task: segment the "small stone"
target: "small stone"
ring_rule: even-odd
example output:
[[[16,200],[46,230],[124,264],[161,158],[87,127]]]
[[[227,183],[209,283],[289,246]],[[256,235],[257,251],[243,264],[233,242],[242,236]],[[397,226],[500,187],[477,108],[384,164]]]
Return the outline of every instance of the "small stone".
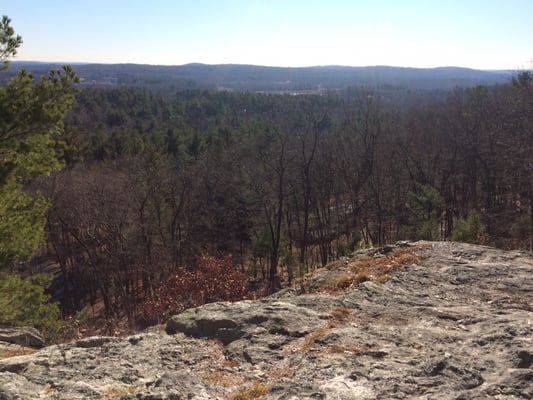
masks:
[[[522,350],[518,354],[518,358],[521,360],[518,364],[517,368],[529,368],[532,366],[533,362],[533,353],[531,352]]]

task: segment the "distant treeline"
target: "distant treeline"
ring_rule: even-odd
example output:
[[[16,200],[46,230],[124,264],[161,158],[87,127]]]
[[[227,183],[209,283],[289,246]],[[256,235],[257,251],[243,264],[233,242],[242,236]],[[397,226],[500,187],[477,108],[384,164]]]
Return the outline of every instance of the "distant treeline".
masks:
[[[74,66],[81,79],[82,86],[140,86],[169,95],[176,90],[204,89],[215,90],[283,92],[343,90],[352,86],[363,86],[372,88],[393,87],[415,90],[425,90],[450,89],[456,86],[469,87],[480,85],[502,84],[508,82],[511,76],[510,71],[484,71],[453,67],[431,68],[406,68],[382,66],[356,67],[331,66],[290,68],[243,65],[218,65],[190,64],[179,66],[165,66],[130,64],[78,64]],[[26,68],[37,76],[46,75],[50,69],[60,67],[56,64],[42,63],[13,62],[6,79],[21,68]]]
[[[196,256],[206,249],[231,255],[236,267],[263,281],[274,283],[281,276],[291,280],[308,270],[361,247],[389,243],[402,239],[453,239],[475,241],[504,247],[531,248],[533,235],[533,75],[524,72],[508,84],[428,92],[390,88],[386,90],[355,89],[322,95],[299,96],[220,91],[176,91],[169,95],[140,88],[83,88],[66,120],[66,138],[61,149],[68,167],[53,176],[33,182],[31,188],[41,190],[53,202],[48,214],[48,256],[61,266],[64,310],[73,312],[88,301],[103,297],[108,315],[124,312],[133,320],[138,313],[138,302],[176,272],[194,269]]]

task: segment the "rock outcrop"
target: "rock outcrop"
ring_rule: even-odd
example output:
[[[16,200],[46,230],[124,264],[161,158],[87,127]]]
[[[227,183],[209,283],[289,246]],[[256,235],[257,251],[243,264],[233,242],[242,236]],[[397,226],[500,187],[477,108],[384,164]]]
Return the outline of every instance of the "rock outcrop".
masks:
[[[22,346],[38,348],[45,346],[45,339],[41,332],[36,329],[32,327],[12,327],[10,328],[0,328],[0,342]]]
[[[262,300],[211,304],[186,311],[170,319],[165,327],[155,327],[131,337],[93,337],[66,344],[45,347],[36,353],[0,359],[0,399],[285,399],[384,399],[388,398],[453,399],[533,399],[533,257],[521,252],[506,252],[482,246],[436,242],[420,247],[418,260],[392,274],[388,282],[365,281],[334,293],[316,293],[297,295],[293,289]],[[314,283],[326,281],[336,273],[332,270],[323,272]]]

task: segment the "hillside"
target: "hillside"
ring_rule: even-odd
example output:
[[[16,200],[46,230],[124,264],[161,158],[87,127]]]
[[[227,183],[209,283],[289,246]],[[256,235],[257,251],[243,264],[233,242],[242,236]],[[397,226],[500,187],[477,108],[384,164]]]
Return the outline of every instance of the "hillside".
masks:
[[[342,399],[408,398],[529,399],[533,396],[533,329],[532,324],[533,258],[524,252],[499,250],[482,246],[445,242],[417,242],[365,251],[335,262],[294,289],[288,289],[265,299],[232,303],[214,303],[186,311],[170,319],[165,327],[155,327],[130,337],[92,337],[57,346],[46,347],[31,354],[9,357],[0,361],[0,399],[12,400],[22,398],[61,399]]]
[[[329,90],[341,90],[354,86],[381,87],[399,87],[424,90],[449,89],[456,86],[469,87],[483,84],[487,85],[508,83],[512,74],[510,71],[485,71],[454,67],[433,68],[429,69],[382,66],[357,67],[325,66],[294,68],[271,67],[247,65],[219,65],[189,64],[178,66],[165,66],[130,64],[77,64],[73,66],[80,77],[83,85],[114,86],[143,86],[158,90],[181,89],[221,89],[237,91],[296,92],[304,91],[317,92]],[[10,71],[13,73],[24,67],[38,75],[46,74],[48,70],[60,66],[48,63],[13,62]]]

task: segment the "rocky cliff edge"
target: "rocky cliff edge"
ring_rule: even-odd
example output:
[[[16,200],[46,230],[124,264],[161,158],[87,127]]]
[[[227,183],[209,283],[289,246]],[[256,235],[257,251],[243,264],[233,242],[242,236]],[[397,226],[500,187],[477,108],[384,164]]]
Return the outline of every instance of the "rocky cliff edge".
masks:
[[[505,399],[533,399],[533,258],[525,253],[457,243],[416,243],[416,258],[383,279],[344,280],[350,284],[340,290],[321,290],[327,282],[345,277],[352,259],[340,260],[336,268],[326,269],[310,281],[311,293],[298,294],[296,290],[287,290],[262,300],[208,304],[172,317],[164,327],[155,327],[130,337],[93,337],[65,344],[49,346],[27,354],[0,359],[0,399],[263,399]],[[374,252],[373,257],[386,257]],[[394,253],[395,247],[385,250]]]

